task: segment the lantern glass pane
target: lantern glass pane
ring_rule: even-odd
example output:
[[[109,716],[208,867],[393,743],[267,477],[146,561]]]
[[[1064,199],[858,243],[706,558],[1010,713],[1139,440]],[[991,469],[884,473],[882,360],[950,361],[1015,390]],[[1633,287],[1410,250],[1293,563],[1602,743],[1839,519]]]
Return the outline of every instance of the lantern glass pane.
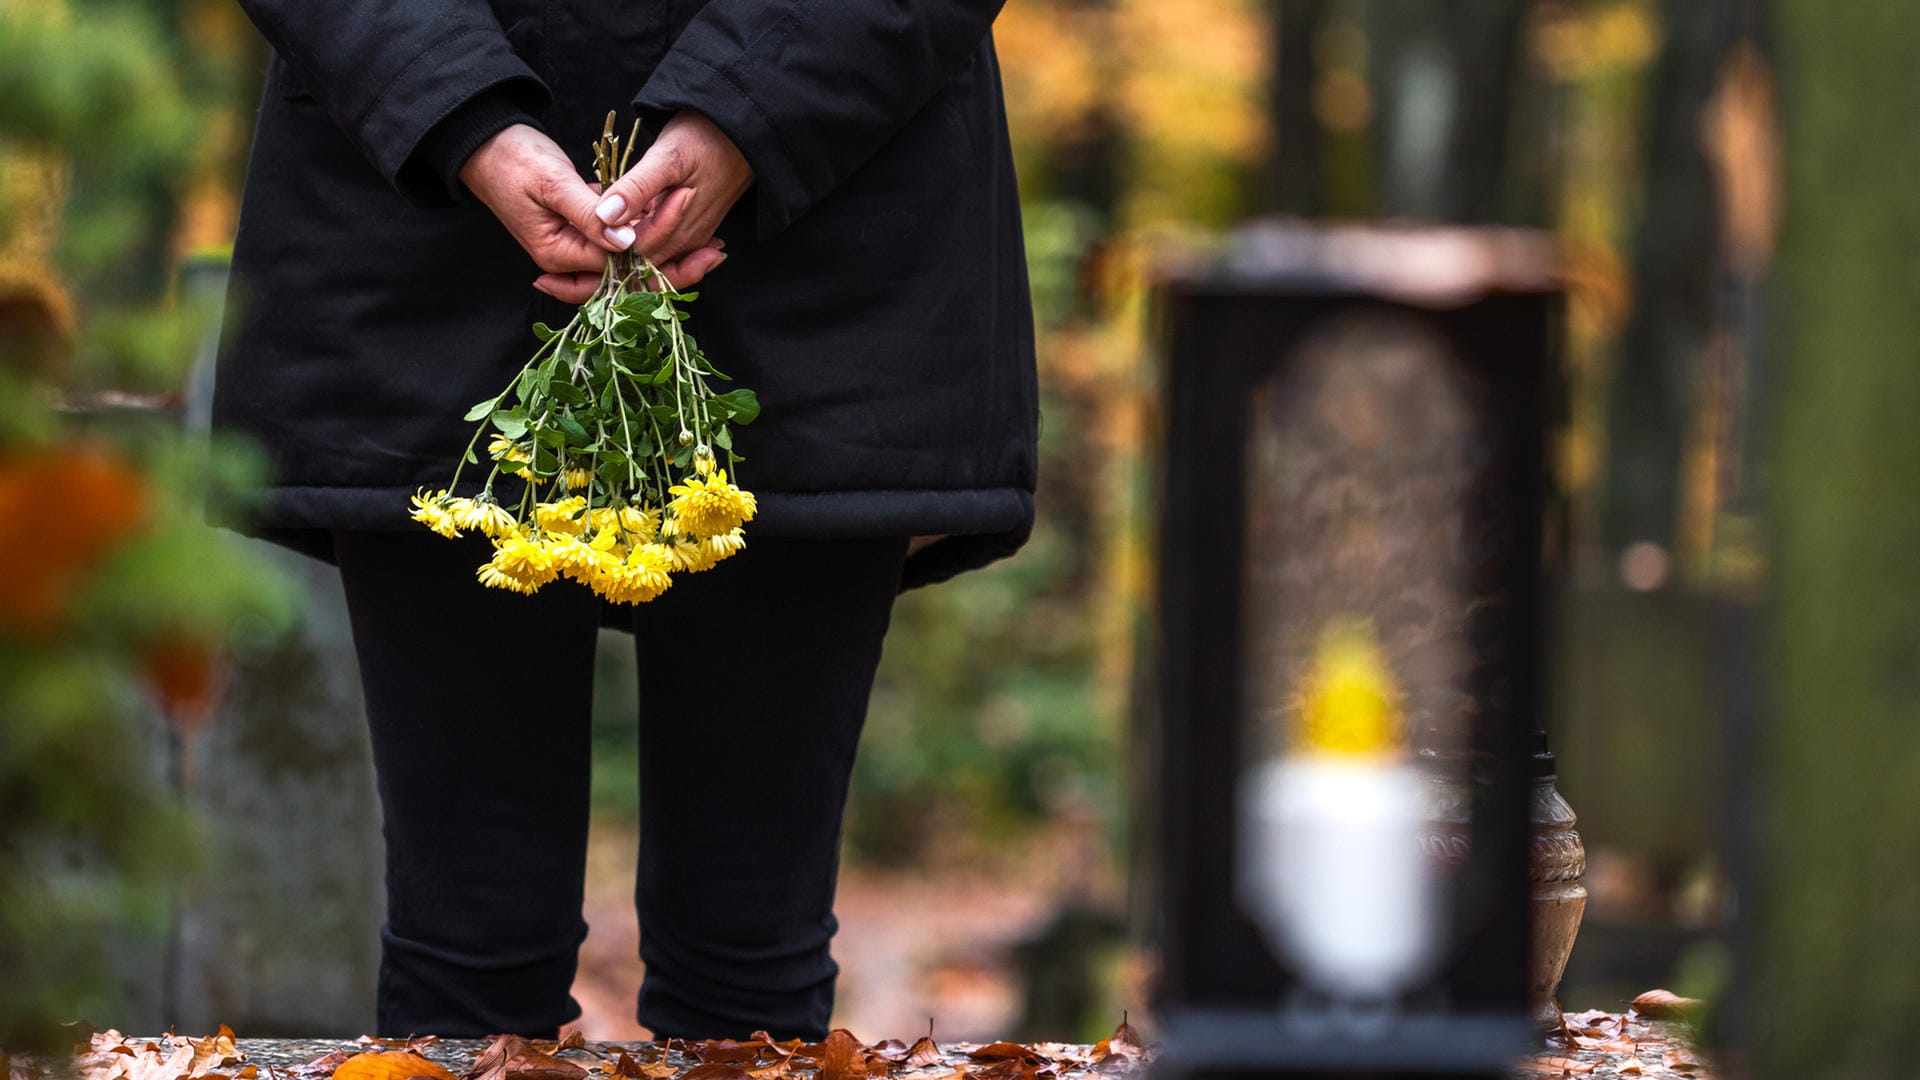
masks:
[[[1474,383],[1440,334],[1412,315],[1366,306],[1328,317],[1277,362],[1249,400],[1243,683],[1246,717],[1241,784],[1239,897],[1244,908],[1303,982],[1336,997],[1379,998],[1410,990],[1432,972],[1444,904],[1444,834],[1466,835],[1465,823],[1438,824],[1467,803],[1444,797],[1470,743],[1474,718],[1470,502],[1487,453]]]

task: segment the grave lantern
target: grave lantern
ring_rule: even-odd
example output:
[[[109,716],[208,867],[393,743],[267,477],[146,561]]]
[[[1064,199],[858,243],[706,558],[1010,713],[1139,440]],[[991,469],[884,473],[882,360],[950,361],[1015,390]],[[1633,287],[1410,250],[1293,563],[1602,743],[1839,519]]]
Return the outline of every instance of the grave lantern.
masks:
[[[1159,292],[1167,369],[1160,582],[1159,848],[1163,958],[1158,1000],[1166,1076],[1442,1075],[1499,1077],[1535,1040],[1530,968],[1529,811],[1548,759],[1540,729],[1543,580],[1557,502],[1548,497],[1546,446],[1559,417],[1555,368],[1560,299],[1545,238],[1518,230],[1327,227],[1265,222],[1240,231],[1219,257],[1170,270]]]

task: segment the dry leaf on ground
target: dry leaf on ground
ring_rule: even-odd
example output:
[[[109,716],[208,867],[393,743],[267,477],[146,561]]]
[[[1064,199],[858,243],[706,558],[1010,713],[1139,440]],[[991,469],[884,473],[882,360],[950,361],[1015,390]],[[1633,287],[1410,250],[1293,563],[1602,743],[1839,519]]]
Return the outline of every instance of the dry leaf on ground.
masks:
[[[1047,1063],[1049,1059],[1044,1055],[1025,1045],[1002,1041],[985,1045],[971,1052],[968,1056],[977,1061],[1017,1060],[1036,1065]]]
[[[1561,1057],[1535,1058],[1524,1059],[1520,1064],[1523,1069],[1538,1074],[1553,1076],[1562,1076],[1588,1074],[1595,1071],[1597,1065]]]
[[[1655,989],[1639,995],[1631,1003],[1632,1008],[1639,1016],[1655,1019],[1669,1018],[1686,1019],[1695,1014],[1703,1005],[1702,1001],[1677,995],[1664,989]]]
[[[1706,1065],[1690,1050],[1684,1047],[1676,1047],[1665,1051],[1661,1062],[1668,1070],[1691,1074],[1705,1069]]]
[[[724,1062],[703,1062],[693,1066],[680,1076],[678,1080],[750,1080],[750,1074],[743,1068],[738,1065]]]
[[[454,1075],[447,1069],[411,1051],[399,1050],[361,1052],[355,1055],[339,1065],[332,1075],[332,1080],[409,1080],[414,1077],[428,1077],[432,1080],[455,1080]]]
[[[579,1028],[573,1028],[563,1033],[559,1040],[548,1040],[540,1039],[530,1040],[528,1046],[537,1053],[553,1055],[567,1049],[589,1049]]]
[[[579,1065],[537,1051],[522,1037],[511,1035],[499,1035],[476,1059],[473,1065],[460,1080],[584,1080],[587,1071]]]
[[[85,1051],[76,1054],[74,1068],[86,1080],[188,1080],[227,1075],[217,1070],[243,1062],[231,1029],[223,1024],[216,1035],[196,1038],[168,1034],[158,1043],[151,1041],[132,1042],[116,1030],[92,1034]]]

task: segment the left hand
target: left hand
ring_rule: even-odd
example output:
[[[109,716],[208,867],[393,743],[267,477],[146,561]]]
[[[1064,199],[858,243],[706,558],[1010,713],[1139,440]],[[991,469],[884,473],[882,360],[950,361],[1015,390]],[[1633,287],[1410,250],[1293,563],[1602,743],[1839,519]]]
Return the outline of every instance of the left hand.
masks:
[[[687,288],[697,283],[727,258],[714,230],[755,179],[753,171],[739,150],[718,126],[696,111],[684,110],[671,119],[637,164],[603,193],[594,213],[611,230],[630,224],[635,230],[634,248],[650,258],[675,288]],[[553,273],[541,276],[535,286],[564,301],[577,304],[588,298],[600,281],[599,274]]]

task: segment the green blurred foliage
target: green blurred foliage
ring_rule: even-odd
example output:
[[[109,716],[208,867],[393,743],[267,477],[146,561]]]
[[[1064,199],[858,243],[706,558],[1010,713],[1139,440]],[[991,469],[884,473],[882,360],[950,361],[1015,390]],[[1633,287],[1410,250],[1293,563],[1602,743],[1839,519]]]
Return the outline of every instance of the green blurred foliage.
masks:
[[[184,375],[211,331],[208,309],[183,297],[175,282],[183,212],[197,184],[232,168],[206,136],[232,112],[230,72],[245,62],[239,51],[208,57],[190,46],[182,27],[210,4],[0,1],[0,505],[6,509],[0,561],[0,973],[0,1041],[15,1048],[66,1042],[56,1023],[85,1016],[109,1021],[118,1007],[108,962],[116,948],[169,930],[176,888],[202,848],[171,790],[163,722],[185,733],[206,717],[225,650],[270,640],[291,623],[295,594],[236,538],[203,524],[202,505],[241,503],[260,487],[261,460],[247,448],[183,436],[178,404]]]
[[[1777,5],[1787,203],[1777,271],[1777,364],[1767,445],[1772,597],[1763,680],[1769,699],[1754,790],[1760,883],[1755,910],[1757,1007],[1749,1022],[1755,1076],[1863,1078],[1912,1074],[1911,1024],[1920,994],[1913,958],[1920,952],[1920,824],[1914,801],[1920,777],[1920,504],[1912,495],[1920,458],[1914,410],[1920,406],[1920,307],[1913,302],[1920,271],[1920,146],[1909,135],[1920,121],[1920,92],[1910,62],[1920,44],[1920,22],[1907,4]]]

